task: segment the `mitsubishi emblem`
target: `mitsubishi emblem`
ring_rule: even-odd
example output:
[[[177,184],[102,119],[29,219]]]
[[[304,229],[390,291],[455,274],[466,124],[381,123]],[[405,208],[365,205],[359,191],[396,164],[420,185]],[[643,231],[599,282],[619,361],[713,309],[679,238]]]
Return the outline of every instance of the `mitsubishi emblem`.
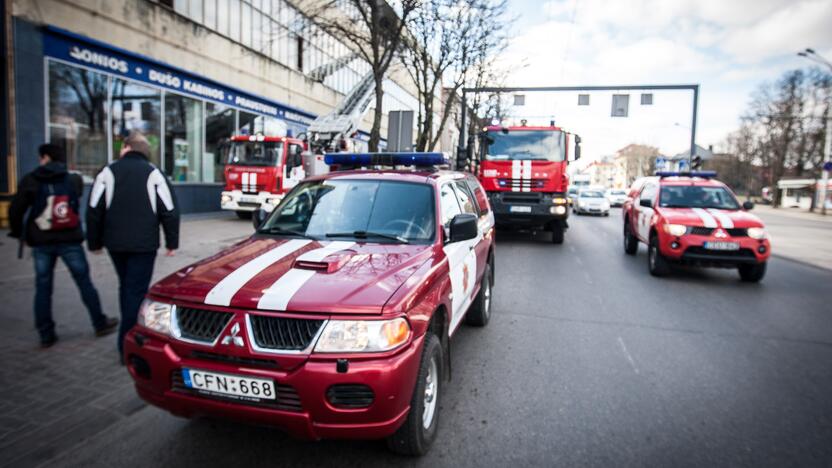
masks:
[[[722,229],[717,229],[715,236],[717,238],[727,238],[728,236],[726,232]]]
[[[224,345],[228,345],[233,344],[237,346],[244,347],[244,341],[242,337],[238,335],[240,331],[240,327],[239,323],[236,323],[232,326],[230,334],[224,337],[221,342]]]

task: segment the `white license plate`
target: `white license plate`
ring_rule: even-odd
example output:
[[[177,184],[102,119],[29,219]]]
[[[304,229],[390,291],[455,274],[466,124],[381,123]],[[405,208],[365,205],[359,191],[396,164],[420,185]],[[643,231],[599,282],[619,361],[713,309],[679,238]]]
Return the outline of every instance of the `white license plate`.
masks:
[[[704,248],[712,250],[719,250],[730,251],[739,250],[739,243],[733,242],[704,242]]]
[[[258,203],[258,199],[255,197],[241,197],[240,200],[240,202],[245,203]]]
[[[189,388],[209,393],[239,397],[247,399],[276,399],[276,394],[273,380],[254,378],[228,374],[203,371],[195,369],[183,368],[182,375],[185,385]]]
[[[513,213],[531,213],[532,209],[532,207],[528,206],[509,206],[509,211]]]

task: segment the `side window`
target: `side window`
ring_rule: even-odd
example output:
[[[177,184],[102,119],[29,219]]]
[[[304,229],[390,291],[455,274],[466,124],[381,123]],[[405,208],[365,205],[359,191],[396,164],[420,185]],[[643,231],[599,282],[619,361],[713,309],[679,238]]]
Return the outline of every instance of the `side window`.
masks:
[[[441,186],[440,191],[440,201],[442,218],[441,219],[442,225],[448,229],[450,222],[455,215],[462,213],[455,193],[450,182]]]
[[[287,161],[286,165],[290,169],[300,165],[302,162],[300,155],[302,151],[302,146],[295,144],[290,144],[288,148]]]
[[[479,209],[479,214],[482,215],[489,213],[489,207],[487,197],[484,191],[481,186],[476,180],[477,179],[469,178],[466,181],[469,188],[473,193],[477,204]]]
[[[463,213],[470,213],[479,216],[479,210],[475,203],[473,196],[468,188],[466,183],[460,181],[455,183],[458,200]]]

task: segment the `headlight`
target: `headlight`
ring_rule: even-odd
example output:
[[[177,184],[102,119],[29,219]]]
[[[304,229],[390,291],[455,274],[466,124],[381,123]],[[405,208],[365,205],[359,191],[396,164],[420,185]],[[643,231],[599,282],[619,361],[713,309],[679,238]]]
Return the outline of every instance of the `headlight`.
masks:
[[[170,331],[172,305],[170,304],[154,301],[149,299],[145,299],[140,308],[137,320],[138,324],[161,334],[170,335]]]
[[[399,317],[391,320],[332,320],[327,323],[315,347],[315,352],[326,352],[330,353],[337,352],[349,353],[356,352],[378,352],[391,350],[403,344],[409,339],[410,329],[408,322],[403,318]]]
[[[683,225],[675,224],[665,224],[664,227],[665,232],[673,236],[678,237],[684,235],[687,231],[687,226]]]
[[[753,228],[748,228],[747,233],[749,237],[759,240],[764,239],[768,236],[764,228],[760,227],[751,227]]]

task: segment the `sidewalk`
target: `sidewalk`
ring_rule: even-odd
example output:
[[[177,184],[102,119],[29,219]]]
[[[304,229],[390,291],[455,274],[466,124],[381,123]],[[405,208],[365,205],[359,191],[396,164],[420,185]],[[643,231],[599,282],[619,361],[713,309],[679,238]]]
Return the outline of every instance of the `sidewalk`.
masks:
[[[825,216],[796,209],[784,208],[777,209],[763,205],[757,205],[752,212],[762,219],[772,239],[772,251],[774,255],[798,261],[819,267],[832,270],[832,214]]]
[[[27,248],[24,260],[17,260],[17,242],[7,237],[7,230],[0,230],[0,262],[3,266],[0,278],[0,319],[3,325],[0,329],[0,460],[0,466],[34,466],[104,430],[143,408],[144,404],[135,394],[128,373],[118,362],[114,335],[96,339],[76,288],[64,265],[59,262],[56,269],[53,313],[60,341],[50,349],[40,350],[33,322],[32,304],[34,292],[33,265]],[[250,222],[239,220],[227,213],[187,217],[183,220],[181,233],[182,247],[175,257],[158,256],[153,281],[248,236],[253,230]],[[88,254],[94,283],[98,289],[106,314],[118,317],[116,276],[107,254],[98,256]]]

